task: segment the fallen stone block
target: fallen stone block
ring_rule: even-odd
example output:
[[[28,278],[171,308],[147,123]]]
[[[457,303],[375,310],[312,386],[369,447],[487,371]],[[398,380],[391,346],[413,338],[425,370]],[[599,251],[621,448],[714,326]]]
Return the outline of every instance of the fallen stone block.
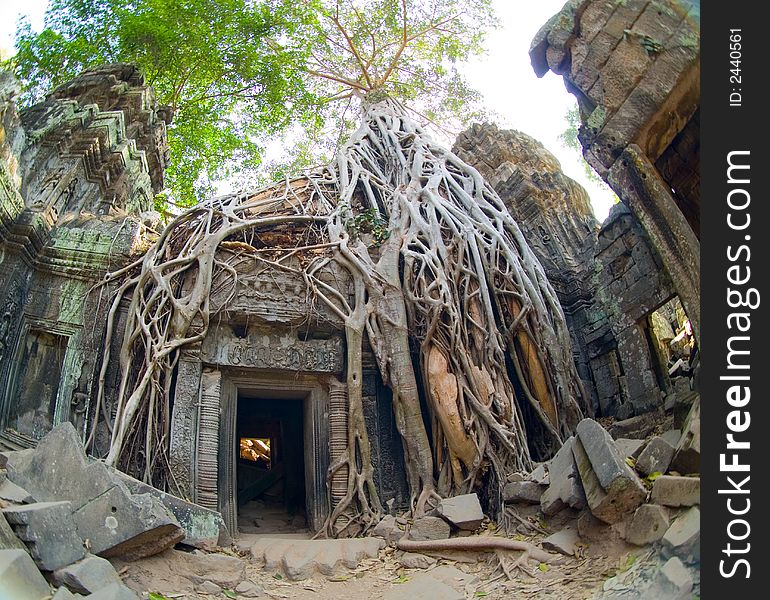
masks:
[[[436,564],[437,560],[436,558],[417,553],[406,552],[399,558],[399,562],[403,567],[411,569],[426,569]]]
[[[377,557],[380,549],[384,546],[384,542],[377,538],[305,540],[274,538],[262,538],[252,546],[251,552],[255,561],[264,563],[264,568],[270,570],[281,570],[288,579],[295,580],[307,579],[317,572],[331,576],[340,565],[354,570],[362,559]]]
[[[401,584],[396,584],[383,595],[383,600],[465,600],[465,595],[444,583],[435,579],[428,574],[420,574],[405,583]]]
[[[672,557],[659,569],[651,590],[651,596],[668,600],[690,600],[693,586],[693,580],[688,570],[682,562],[676,557]]]
[[[437,508],[438,515],[442,517],[456,527],[462,530],[474,531],[480,526],[484,518],[484,515],[477,494],[474,493],[457,496],[441,500]]]
[[[446,539],[450,537],[451,530],[449,524],[441,518],[437,517],[426,516],[415,520],[412,525],[409,531],[409,538],[416,541],[429,540]]]
[[[75,594],[71,592],[67,587],[61,587],[56,590],[56,592],[51,600],[80,600],[84,597],[79,594]]]
[[[529,479],[536,482],[541,485],[546,486],[550,484],[549,472],[546,463],[540,463],[529,475]]]
[[[466,573],[455,567],[450,565],[442,565],[430,571],[430,576],[434,579],[447,585],[459,592],[463,592],[468,588],[472,588],[480,584],[480,579],[475,575]]]
[[[614,440],[618,438],[637,439],[644,440],[652,433],[656,425],[656,421],[648,414],[642,414],[622,420],[614,422],[609,428],[609,433]]]
[[[554,551],[569,556],[575,556],[580,540],[578,533],[575,529],[569,528],[565,528],[545,538],[541,543],[542,547],[547,550]]]
[[[85,555],[83,540],[78,534],[72,516],[70,503],[65,501],[38,503],[11,507],[3,509],[3,513],[19,539],[25,542],[31,556],[41,570],[52,571],[77,561]]]
[[[149,494],[161,502],[176,519],[184,531],[185,536],[182,543],[195,547],[205,549],[211,549],[218,546],[228,546],[231,542],[222,517],[220,513],[186,501],[176,496],[161,491],[116,470],[113,474],[121,480],[132,494]]]
[[[643,504],[636,511],[633,518],[626,531],[626,540],[630,543],[641,546],[651,544],[661,539],[670,526],[668,513],[664,507],[653,504]]]
[[[372,535],[385,539],[388,544],[393,545],[404,535],[405,531],[403,527],[398,524],[396,517],[388,515],[384,517],[372,531]]]
[[[573,453],[585,492],[588,505],[596,517],[610,524],[618,522],[634,511],[646,498],[647,492],[639,479],[626,463],[617,450],[611,437],[597,422],[590,419],[584,419],[577,426],[577,436],[573,445]]]
[[[129,588],[122,584],[118,583],[113,583],[91,594],[86,597],[87,600],[139,600],[139,596]]]
[[[50,595],[50,587],[27,552],[20,549],[0,549],[0,597],[9,600],[39,600]]]
[[[675,448],[677,447],[682,433],[680,429],[672,429],[665,432],[660,436]]]
[[[700,473],[700,400],[696,397],[682,430],[682,434],[674,455],[670,468],[682,474]]]
[[[0,511],[0,550],[20,549],[26,551],[26,547],[20,539],[16,535],[11,527],[8,523],[4,514]]]
[[[28,491],[7,479],[0,484],[0,499],[7,501],[14,504],[22,504],[34,502],[35,500]]]
[[[106,558],[120,557],[130,561],[153,555],[173,546],[184,538],[185,534],[176,520],[157,499],[148,494],[132,495],[121,486],[114,486],[104,494],[86,504],[73,514],[77,529],[81,536],[90,540],[92,553]]]
[[[196,591],[204,594],[216,596],[220,595],[222,592],[222,587],[211,581],[206,580],[196,586]]]
[[[237,584],[234,590],[237,595],[249,598],[256,598],[262,596],[264,593],[264,589],[258,584],[250,580],[244,580]]]
[[[692,507],[675,519],[662,538],[664,556],[677,556],[686,562],[691,563],[699,562],[700,558],[700,513],[697,507]]]
[[[638,472],[645,476],[649,476],[653,473],[666,473],[668,469],[674,454],[674,447],[661,437],[653,437],[639,455],[635,465]]]
[[[619,452],[624,457],[637,458],[645,446],[645,440],[641,440],[625,438],[618,438],[615,442]]]
[[[688,477],[668,475],[664,475],[657,478],[653,484],[651,496],[651,501],[665,506],[676,507],[687,507],[700,504],[700,477]]]
[[[111,563],[105,559],[92,555],[88,555],[81,560],[53,572],[53,579],[57,586],[66,586],[71,590],[78,593],[89,594],[114,583],[123,583]]]
[[[577,510],[582,509],[586,503],[585,493],[579,476],[572,449],[575,438],[569,437],[551,461],[549,467],[549,475],[550,485],[543,493],[540,499],[541,510],[547,516],[552,516],[568,506]]]
[[[519,482],[509,483],[504,486],[503,493],[503,498],[506,503],[518,503],[539,504],[544,491],[544,487],[534,481],[524,481]]]
[[[183,575],[193,583],[200,584],[208,580],[224,588],[232,588],[245,578],[246,562],[238,557],[221,554],[208,554],[196,551],[192,553],[185,553],[186,571]]]

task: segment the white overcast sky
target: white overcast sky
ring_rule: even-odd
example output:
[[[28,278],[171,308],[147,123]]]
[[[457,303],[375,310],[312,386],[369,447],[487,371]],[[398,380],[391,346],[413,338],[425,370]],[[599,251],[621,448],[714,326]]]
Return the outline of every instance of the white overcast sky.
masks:
[[[599,187],[586,179],[581,157],[574,151],[563,147],[557,136],[566,129],[565,113],[575,105],[574,97],[566,91],[561,77],[549,72],[543,79],[537,79],[531,67],[528,54],[529,44],[540,27],[564,5],[565,0],[494,0],[500,27],[489,34],[487,42],[487,54],[463,69],[472,84],[485,95],[487,106],[499,116],[498,126],[520,130],[536,138],[559,159],[565,173],[582,184],[589,191],[596,216],[600,221],[605,218],[614,200],[608,189]],[[42,28],[43,16],[48,0],[0,0],[0,45],[6,56],[12,52],[14,31],[18,15],[27,15],[36,30]]]

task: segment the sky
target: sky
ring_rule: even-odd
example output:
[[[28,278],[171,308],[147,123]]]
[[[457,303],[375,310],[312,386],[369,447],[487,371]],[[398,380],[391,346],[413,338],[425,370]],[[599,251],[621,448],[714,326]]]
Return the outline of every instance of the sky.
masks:
[[[549,71],[541,80],[536,77],[530,63],[528,53],[530,42],[542,25],[562,8],[566,0],[494,0],[499,26],[488,35],[485,55],[470,63],[462,69],[470,83],[484,95],[487,107],[496,114],[496,123],[502,128],[513,128],[528,134],[538,140],[558,158],[565,173],[585,187],[591,198],[596,217],[601,221],[606,217],[615,197],[608,188],[599,186],[587,179],[581,156],[574,150],[564,147],[558,137],[567,127],[565,115],[576,103],[574,97],[566,91],[562,78]],[[15,26],[19,15],[26,14],[35,30],[41,29],[47,0],[0,0],[0,46],[5,56],[12,52]]]

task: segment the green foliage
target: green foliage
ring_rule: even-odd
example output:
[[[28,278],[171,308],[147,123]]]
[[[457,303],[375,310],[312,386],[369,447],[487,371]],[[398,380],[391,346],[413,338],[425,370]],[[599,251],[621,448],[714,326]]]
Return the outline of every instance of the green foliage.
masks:
[[[34,32],[27,21],[19,22],[13,67],[26,86],[24,101],[28,104],[40,100],[46,92],[90,67],[111,62],[136,63],[155,90],[158,103],[170,106],[174,117],[168,133],[172,161],[166,175],[169,193],[158,201],[161,208],[169,203],[187,206],[212,193],[218,181],[237,178],[240,185],[261,183],[304,167],[328,162],[356,125],[362,103],[386,96],[400,100],[416,111],[423,121],[453,126],[464,125],[480,113],[480,97],[457,72],[456,64],[480,53],[485,33],[494,23],[490,0],[194,0],[51,0],[42,32]],[[262,165],[265,149],[271,143],[283,142],[286,157]]]
[[[15,70],[26,85],[26,103],[38,101],[45,92],[77,75],[83,69],[110,62],[129,62],[137,64],[155,90],[158,103],[170,106],[175,116],[168,133],[172,156],[167,180],[175,202],[188,205],[212,191],[212,182],[259,166],[262,152],[258,139],[286,128],[295,119],[310,111],[316,99],[307,91],[303,72],[308,43],[301,43],[314,28],[317,4],[285,0],[52,0],[41,32],[36,34],[24,20],[17,29]],[[290,48],[277,41],[290,36],[295,42]]]

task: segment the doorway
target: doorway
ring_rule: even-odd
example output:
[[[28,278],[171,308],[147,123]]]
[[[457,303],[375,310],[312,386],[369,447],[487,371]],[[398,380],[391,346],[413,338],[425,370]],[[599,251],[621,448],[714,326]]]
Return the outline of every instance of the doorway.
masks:
[[[303,399],[255,397],[246,393],[239,393],[237,400],[236,435],[235,439],[237,496],[238,530],[244,533],[273,533],[292,532],[307,529],[305,475],[304,416]]]

